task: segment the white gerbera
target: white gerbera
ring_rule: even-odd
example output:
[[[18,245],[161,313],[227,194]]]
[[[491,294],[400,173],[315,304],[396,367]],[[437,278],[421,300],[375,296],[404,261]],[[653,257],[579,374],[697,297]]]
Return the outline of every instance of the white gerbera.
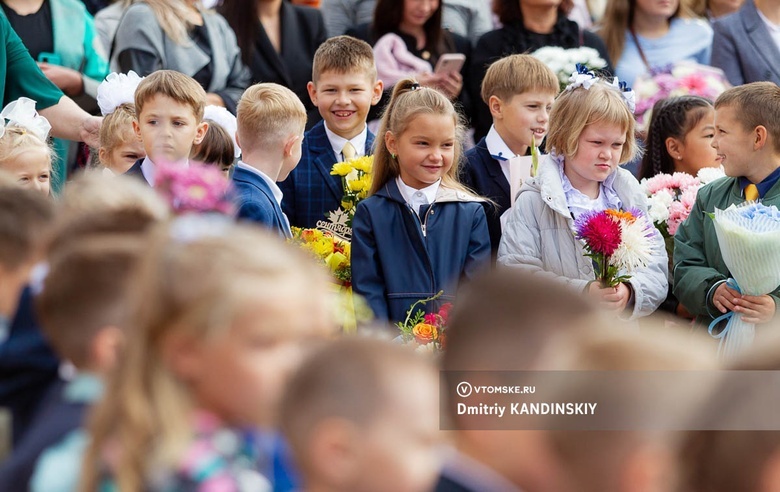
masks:
[[[654,247],[654,243],[652,239],[656,233],[655,229],[648,222],[644,216],[639,216],[634,221],[620,220],[621,232],[621,244],[609,259],[610,264],[617,267],[619,271],[623,272],[630,273],[649,264]]]

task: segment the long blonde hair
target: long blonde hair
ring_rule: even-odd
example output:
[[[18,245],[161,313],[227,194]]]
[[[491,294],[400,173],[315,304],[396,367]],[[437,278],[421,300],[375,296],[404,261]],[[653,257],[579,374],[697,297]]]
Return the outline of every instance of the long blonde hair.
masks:
[[[400,175],[400,167],[397,159],[391,155],[385,143],[385,136],[388,131],[398,138],[407,128],[413,118],[420,114],[452,116],[455,127],[455,142],[453,162],[451,168],[442,178],[442,185],[474,195],[458,181],[459,165],[462,154],[462,144],[465,128],[461,116],[447,97],[437,90],[421,86],[413,79],[407,78],[396,83],[390,100],[382,117],[376,138],[376,147],[374,157],[372,186],[369,194],[373,195],[389,181]]]
[[[134,313],[128,323],[133,329],[116,370],[109,381],[105,397],[96,407],[89,424],[92,440],[83,462],[81,490],[93,492],[99,490],[106,471],[110,472],[119,492],[133,492],[144,489],[155,470],[175,467],[191,437],[191,423],[188,418],[196,405],[184,381],[175,374],[166,355],[172,339],[184,337],[196,340],[204,340],[226,333],[258,292],[272,292],[282,282],[292,282],[307,302],[325,303],[326,282],[324,273],[316,269],[306,255],[263,230],[232,224],[225,220],[184,217],[160,226],[150,234],[149,244],[130,288],[130,312]],[[287,333],[274,333],[279,336],[291,336]]]
[[[190,42],[188,32],[191,25],[186,19],[189,17],[190,13],[186,0],[136,0],[145,2],[152,10],[160,26],[168,37],[177,44],[184,45]]]

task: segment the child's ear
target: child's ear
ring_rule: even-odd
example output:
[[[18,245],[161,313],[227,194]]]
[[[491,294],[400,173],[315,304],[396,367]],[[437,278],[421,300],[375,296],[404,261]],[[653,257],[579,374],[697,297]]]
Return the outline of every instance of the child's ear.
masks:
[[[113,326],[106,326],[97,331],[90,344],[90,359],[89,363],[96,369],[102,372],[106,372],[111,370],[115,367],[118,356],[125,339],[124,333],[119,327]]]
[[[319,423],[311,432],[308,447],[312,466],[317,474],[326,475],[329,483],[337,488],[348,489],[351,484],[361,471],[360,448],[360,435],[354,424],[343,419],[337,418],[329,418]]]
[[[294,149],[297,141],[303,137],[300,135],[291,135],[285,142],[283,153],[283,156],[286,157],[292,155]]]
[[[106,164],[109,158],[109,153],[107,149],[105,147],[101,146],[98,151],[98,158],[100,163],[107,167]]]
[[[374,85],[373,88],[372,100],[371,104],[372,106],[378,104],[382,96],[383,91],[384,87],[382,80],[377,80]]]
[[[203,367],[202,358],[202,344],[197,340],[190,336],[179,334],[169,335],[167,340],[163,343],[162,356],[169,367],[174,374],[181,379],[188,382],[197,380],[201,377],[202,371],[208,369]]]
[[[684,147],[682,143],[677,139],[673,137],[668,137],[665,141],[665,145],[667,153],[675,160],[681,160]]]
[[[385,135],[385,144],[387,148],[391,154],[397,154],[397,143],[396,139],[394,135],[391,131],[387,131]]]
[[[313,105],[317,106],[317,91],[316,86],[314,82],[310,81],[307,85],[307,89],[308,93]]]
[[[140,126],[137,120],[133,120],[132,123],[134,132],[138,142],[143,142],[142,136],[141,135]]]
[[[205,136],[209,126],[208,122],[202,121],[197,128],[195,139],[193,141],[193,145],[199,145],[203,140]]]
[[[760,150],[766,145],[768,137],[767,129],[762,125],[760,125],[755,128],[753,132],[754,138],[754,150]]]
[[[494,95],[491,95],[488,101],[488,104],[492,117],[498,119],[502,119],[503,115],[502,111],[503,107],[503,103],[501,99]]]

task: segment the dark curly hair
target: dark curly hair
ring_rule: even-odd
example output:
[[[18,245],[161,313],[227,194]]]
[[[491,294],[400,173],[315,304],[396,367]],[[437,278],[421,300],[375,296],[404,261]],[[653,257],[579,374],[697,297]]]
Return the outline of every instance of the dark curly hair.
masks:
[[[675,172],[675,162],[668,152],[665,143],[669,136],[683,141],[686,134],[692,130],[713,107],[712,102],[702,97],[696,96],[679,96],[660,100],[653,106],[651,119],[646,136],[646,148],[639,172],[639,179],[650,178],[660,173],[670,174]]]

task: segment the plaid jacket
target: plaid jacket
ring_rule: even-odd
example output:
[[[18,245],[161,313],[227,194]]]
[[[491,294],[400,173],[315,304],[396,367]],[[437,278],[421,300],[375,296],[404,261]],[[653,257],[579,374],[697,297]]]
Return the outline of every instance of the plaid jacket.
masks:
[[[314,228],[318,220],[324,220],[327,214],[337,209],[340,205],[343,192],[341,177],[329,174],[334,163],[340,162],[334,153],[324,127],[324,122],[321,121],[305,134],[301,159],[298,165],[290,174],[286,180],[278,184],[283,193],[282,209],[293,227]],[[368,130],[365,148],[366,155],[371,154],[375,136]]]

